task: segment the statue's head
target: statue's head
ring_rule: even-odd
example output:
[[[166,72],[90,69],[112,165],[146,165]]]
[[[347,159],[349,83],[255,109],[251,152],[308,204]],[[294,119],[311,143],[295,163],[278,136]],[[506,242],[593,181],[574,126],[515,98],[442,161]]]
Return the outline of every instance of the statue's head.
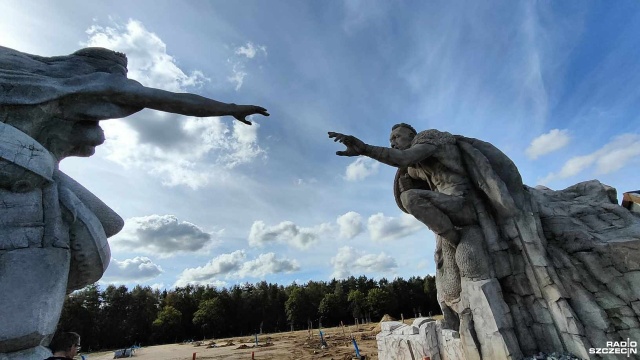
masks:
[[[400,123],[392,126],[392,131],[390,137],[390,144],[392,148],[401,150],[405,150],[411,147],[412,142],[417,133],[415,129],[412,126],[405,123]]]
[[[94,91],[105,91],[106,86],[92,86],[94,79],[104,79],[103,73],[109,74],[109,78],[127,78],[127,55],[107,49],[96,47],[83,48],[69,55],[48,57],[26,54],[10,49],[0,47],[0,69],[16,69],[23,72],[24,76],[13,79],[0,77],[0,86],[6,81],[15,88],[14,93],[0,94],[0,120],[20,130],[35,139],[48,149],[58,160],[70,156],[91,156],[95,151],[95,147],[104,142],[104,134],[97,121],[104,119],[125,117],[136,111],[110,102]],[[69,79],[78,78],[75,82]]]
[[[113,51],[105,48],[95,47],[89,47],[78,50],[71,55],[79,56],[83,58],[85,62],[89,63],[94,67],[96,72],[103,72],[126,75],[127,73],[127,65],[128,63],[126,55],[122,53]]]

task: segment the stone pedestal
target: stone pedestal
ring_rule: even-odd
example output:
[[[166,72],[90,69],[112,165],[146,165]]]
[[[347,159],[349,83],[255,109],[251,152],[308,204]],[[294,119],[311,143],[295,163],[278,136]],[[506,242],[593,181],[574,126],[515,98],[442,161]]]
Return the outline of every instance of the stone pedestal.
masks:
[[[0,254],[0,359],[43,360],[49,351],[41,345],[47,345],[55,332],[66,293],[70,254],[68,249],[56,248],[24,248]]]

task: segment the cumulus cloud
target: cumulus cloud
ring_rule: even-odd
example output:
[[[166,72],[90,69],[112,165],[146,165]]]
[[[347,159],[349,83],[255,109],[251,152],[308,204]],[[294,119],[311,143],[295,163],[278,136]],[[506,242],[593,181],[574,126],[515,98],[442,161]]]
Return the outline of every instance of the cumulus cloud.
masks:
[[[396,259],[382,252],[378,255],[365,253],[348,246],[339,248],[337,255],[330,260],[333,268],[332,278],[343,279],[351,276],[354,272],[363,273],[369,273],[373,272],[380,273],[386,273],[397,267]]]
[[[369,176],[377,173],[379,166],[379,162],[373,160],[368,158],[363,157],[359,157],[353,162],[347,166],[346,170],[345,179],[348,181],[358,181],[363,179]]]
[[[115,258],[111,260],[110,265],[102,280],[108,282],[136,282],[149,280],[154,278],[163,273],[162,267],[152,262],[152,260],[146,257],[136,257],[131,259],[127,259],[120,261]]]
[[[194,268],[187,268],[180,274],[176,282],[175,286],[184,286],[188,284],[200,284],[204,285],[208,284],[216,286],[224,286],[225,282],[219,279],[240,278],[249,277],[260,278],[270,274],[287,273],[298,271],[300,267],[297,261],[283,258],[278,259],[274,253],[261,254],[256,258],[252,260],[246,261],[246,253],[242,250],[238,250],[231,253],[220,255],[214,258],[205,265]]]
[[[281,259],[277,259],[275,253],[269,252],[271,253],[261,254],[255,259],[244,263],[238,273],[238,277],[249,277],[260,278],[270,274],[283,273],[288,273],[296,271],[300,269],[299,265],[296,260]]]
[[[196,118],[145,110],[124,120],[111,120],[101,122],[107,141],[101,149],[105,150],[107,158],[127,168],[133,167],[143,169],[160,178],[166,186],[186,185],[195,189],[206,185],[215,176],[222,176],[220,171],[250,162],[261,156],[266,156],[266,152],[258,146],[257,139],[258,124],[246,126],[235,121],[231,128],[218,118]],[[92,26],[86,31],[90,39],[83,45],[104,47],[126,53],[129,60],[128,76],[148,86],[176,92],[188,92],[210,80],[198,70],[188,74],[178,67],[174,58],[167,53],[166,45],[155,33],[148,31],[140,21],[129,20],[126,25],[110,27]]]
[[[125,221],[125,225],[122,231],[111,239],[110,242],[114,248],[120,251],[134,251],[159,255],[163,257],[168,257],[181,252],[194,252],[202,250],[211,245],[214,238],[214,234],[208,233],[196,225],[185,221],[180,221],[173,215],[149,215],[151,216],[129,218]]]
[[[369,217],[367,224],[367,227],[372,239],[378,241],[393,240],[405,237],[425,228],[425,225],[418,221],[413,216],[406,214],[402,214],[399,218],[383,216],[385,215],[382,213],[378,213]]]
[[[640,134],[627,133],[617,136],[601,148],[590,154],[571,158],[566,162],[558,173],[550,173],[538,182],[543,185],[553,180],[567,178],[578,174],[594,166],[596,175],[612,173],[621,169],[628,163],[638,159],[640,155]]]
[[[535,159],[541,156],[558,150],[564,147],[570,142],[570,138],[568,130],[553,129],[549,132],[533,139],[530,145],[526,150],[527,156],[531,159]]]
[[[336,221],[339,227],[339,234],[341,238],[347,239],[351,239],[360,234],[363,230],[362,217],[359,213],[351,211],[347,213],[338,217]]]
[[[248,239],[249,245],[253,247],[260,247],[266,244],[275,242],[280,243],[284,243],[295,247],[299,249],[306,249],[316,242],[319,237],[333,229],[329,223],[325,223],[312,227],[301,227],[290,221],[285,221],[273,226],[268,226],[262,221],[255,221],[252,225]]]
[[[147,86],[160,88],[171,91],[180,91],[187,87],[200,85],[209,80],[199,71],[194,71],[187,75],[175,64],[175,59],[166,52],[166,44],[154,33],[147,30],[141,22],[134,20],[129,20],[125,26],[104,27],[96,25],[91,26],[86,32],[90,39],[82,45],[103,47],[126,53],[128,60],[128,77],[135,79]]]

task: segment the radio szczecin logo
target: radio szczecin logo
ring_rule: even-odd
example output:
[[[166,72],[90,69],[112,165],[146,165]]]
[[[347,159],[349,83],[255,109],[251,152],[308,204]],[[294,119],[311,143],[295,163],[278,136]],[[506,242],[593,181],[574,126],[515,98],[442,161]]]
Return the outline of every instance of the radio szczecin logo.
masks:
[[[589,348],[589,354],[618,354],[627,355],[628,358],[632,354],[638,354],[637,341],[631,341],[628,338],[627,341],[606,341],[606,347],[598,348]]]

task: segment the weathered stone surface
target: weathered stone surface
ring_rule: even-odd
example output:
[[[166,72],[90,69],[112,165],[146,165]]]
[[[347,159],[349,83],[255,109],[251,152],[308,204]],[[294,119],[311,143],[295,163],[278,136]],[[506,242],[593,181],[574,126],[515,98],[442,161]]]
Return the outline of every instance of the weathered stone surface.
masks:
[[[640,218],[617,204],[616,190],[595,180],[583,182],[559,191],[542,187],[532,188],[525,186],[515,165],[509,158],[489,143],[432,129],[418,133],[408,124],[398,124],[392,128],[391,149],[367,145],[352,136],[335,133],[328,134],[348,147],[338,155],[364,155],[386,164],[394,164],[399,168],[394,183],[394,193],[399,207],[419,220],[437,234],[436,255],[436,285],[447,328],[459,331],[458,341],[466,358],[499,359],[522,356],[522,351],[569,352],[586,358],[592,344],[606,337],[613,340],[639,330],[638,314],[640,294]],[[442,341],[440,354],[444,356],[447,344]]]
[[[269,115],[259,106],[227,104],[189,94],[174,93],[145,87],[135,81],[127,79],[127,61],[125,55],[101,48],[82,49],[70,55],[50,58],[30,55],[0,46],[0,190],[0,359],[42,360],[50,355],[46,348],[56,328],[66,293],[98,281],[108,266],[110,255],[107,238],[116,234],[123,226],[123,220],[98,198],[59,170],[59,161],[70,156],[90,156],[105,139],[98,121],[125,117],[146,108],[199,117],[231,115],[240,121],[249,124],[245,117],[252,114]]]
[[[458,332],[451,330],[447,330],[443,329],[441,332],[441,337],[439,337],[440,347],[440,353],[443,360],[466,360],[464,351],[460,337]]]
[[[437,332],[432,324],[433,333],[428,336],[426,330],[431,323],[436,324],[432,319],[419,318],[411,325],[404,324],[400,322],[383,322],[381,325],[381,332],[375,336],[378,346],[378,353],[379,359],[391,360],[402,359],[421,359],[432,351],[438,350],[437,339],[435,335]]]

